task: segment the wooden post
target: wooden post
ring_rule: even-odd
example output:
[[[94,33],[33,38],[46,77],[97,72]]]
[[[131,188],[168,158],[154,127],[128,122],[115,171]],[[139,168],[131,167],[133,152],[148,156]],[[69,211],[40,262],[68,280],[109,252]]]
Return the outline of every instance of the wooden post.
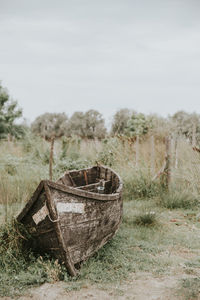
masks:
[[[53,137],[51,138],[50,151],[49,166],[49,177],[51,181],[52,179],[52,171],[53,159],[54,145],[55,138]]]
[[[179,142],[178,138],[176,138],[175,145],[175,169],[179,168],[178,167],[178,140]]]
[[[169,186],[171,181],[171,139],[172,138],[168,137],[166,139],[166,166],[165,170],[166,180],[166,185],[169,190]]]
[[[171,167],[175,165],[175,140],[174,135],[171,139],[171,146],[170,144],[171,150]]]
[[[8,147],[10,151],[11,149],[11,136],[9,132],[7,137]]]
[[[193,123],[192,136],[192,147],[196,147],[196,125],[197,124]]]
[[[138,168],[139,160],[139,135],[137,135],[136,140],[136,168]]]
[[[153,134],[151,137],[151,172],[152,176],[155,175],[155,140]]]

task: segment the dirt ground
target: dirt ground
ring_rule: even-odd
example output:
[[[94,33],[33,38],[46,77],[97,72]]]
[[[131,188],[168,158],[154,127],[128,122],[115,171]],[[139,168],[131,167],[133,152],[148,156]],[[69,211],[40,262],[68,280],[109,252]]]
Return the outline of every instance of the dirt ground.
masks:
[[[150,274],[146,273],[142,274],[132,275],[130,279],[124,282],[120,285],[114,286],[116,285],[94,286],[88,285],[82,286],[80,290],[75,290],[67,291],[67,283],[59,282],[54,284],[50,284],[46,283],[39,287],[30,289],[28,293],[24,296],[20,297],[19,300],[59,300],[68,299],[72,300],[87,299],[95,299],[104,300],[116,299],[153,300],[181,300],[182,296],[178,296],[176,292],[179,280],[184,278],[183,275],[169,276],[164,276],[154,277]],[[9,300],[9,297],[4,297],[0,300]]]

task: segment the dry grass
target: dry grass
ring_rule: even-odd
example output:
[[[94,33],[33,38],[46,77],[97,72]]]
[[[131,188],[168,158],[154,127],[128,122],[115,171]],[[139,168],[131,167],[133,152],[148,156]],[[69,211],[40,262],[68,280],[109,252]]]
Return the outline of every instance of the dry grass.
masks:
[[[172,184],[169,192],[164,194],[166,205],[161,205],[163,190],[159,180],[152,183],[151,160],[151,143],[150,138],[140,141],[138,166],[136,166],[136,145],[127,141],[122,142],[116,138],[100,141],[82,141],[74,139],[68,139],[64,145],[61,141],[57,141],[55,146],[54,165],[58,167],[60,162],[66,169],[74,166],[78,168],[87,160],[92,165],[97,161],[110,165],[119,173],[124,182],[124,221],[117,236],[108,244],[82,266],[80,276],[75,282],[78,286],[80,281],[103,282],[120,281],[132,272],[152,272],[152,275],[178,271],[186,272],[185,268],[179,266],[189,261],[180,256],[179,249],[183,248],[193,255],[199,255],[199,241],[196,237],[199,226],[196,210],[196,206],[190,205],[193,199],[197,199],[199,193],[200,173],[200,155],[192,150],[191,145],[180,139],[178,145],[178,164],[176,168],[173,150],[172,171]],[[33,191],[41,179],[48,178],[48,154],[49,144],[39,139],[30,138],[23,141],[9,144],[5,142],[0,144],[0,204],[2,209],[1,220],[4,223],[21,208],[30,197]],[[25,259],[20,251],[19,260],[15,247],[8,247],[8,251],[1,252],[0,295],[13,295],[13,287],[20,293],[19,289],[32,285],[40,284],[46,281],[55,281],[61,279],[69,282],[69,286],[73,288],[74,281],[70,282],[66,270],[55,261],[38,258],[29,253],[29,260]],[[165,146],[163,141],[158,139],[155,143],[155,172],[159,170],[163,164],[165,155]],[[10,254],[15,256],[16,268],[13,274],[13,267],[10,263]],[[183,197],[174,193],[174,187]],[[54,177],[59,176],[59,170],[57,170]]]
[[[172,184],[176,186],[181,187],[188,191],[192,192],[196,196],[200,194],[200,153],[196,152],[192,149],[191,144],[189,143],[184,139],[179,139],[178,146],[178,155],[177,168],[173,167],[172,174]]]

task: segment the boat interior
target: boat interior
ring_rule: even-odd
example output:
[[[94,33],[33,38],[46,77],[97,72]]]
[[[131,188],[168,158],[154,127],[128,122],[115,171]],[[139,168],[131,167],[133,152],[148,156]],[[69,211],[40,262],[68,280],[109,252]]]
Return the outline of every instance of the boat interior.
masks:
[[[66,172],[57,182],[74,188],[83,190],[88,191],[93,193],[108,194],[114,194],[119,186],[119,180],[118,176],[109,169],[101,166],[96,166],[91,168]]]

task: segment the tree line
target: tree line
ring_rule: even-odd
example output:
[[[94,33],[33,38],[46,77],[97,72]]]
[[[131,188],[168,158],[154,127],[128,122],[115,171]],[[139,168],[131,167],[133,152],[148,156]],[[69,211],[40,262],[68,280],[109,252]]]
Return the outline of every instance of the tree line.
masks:
[[[169,134],[178,135],[182,135],[191,140],[195,130],[196,141],[200,144],[200,115],[196,113],[190,113],[182,111],[179,111],[171,116],[165,118],[155,114],[147,115],[126,108],[118,110],[113,117],[110,131],[106,129],[104,117],[96,110],[92,109],[85,112],[75,112],[70,118],[64,113],[46,113],[39,116],[33,122],[30,127],[20,124],[16,124],[16,120],[22,117],[22,109],[18,108],[18,103],[9,96],[8,90],[3,87],[0,82],[0,139],[11,138],[21,138],[27,131],[31,131],[47,140],[64,136],[70,137],[75,135],[81,138],[94,139],[94,138],[101,139],[107,136],[121,136],[128,137],[133,139],[138,136],[142,137],[151,134],[161,137]]]

